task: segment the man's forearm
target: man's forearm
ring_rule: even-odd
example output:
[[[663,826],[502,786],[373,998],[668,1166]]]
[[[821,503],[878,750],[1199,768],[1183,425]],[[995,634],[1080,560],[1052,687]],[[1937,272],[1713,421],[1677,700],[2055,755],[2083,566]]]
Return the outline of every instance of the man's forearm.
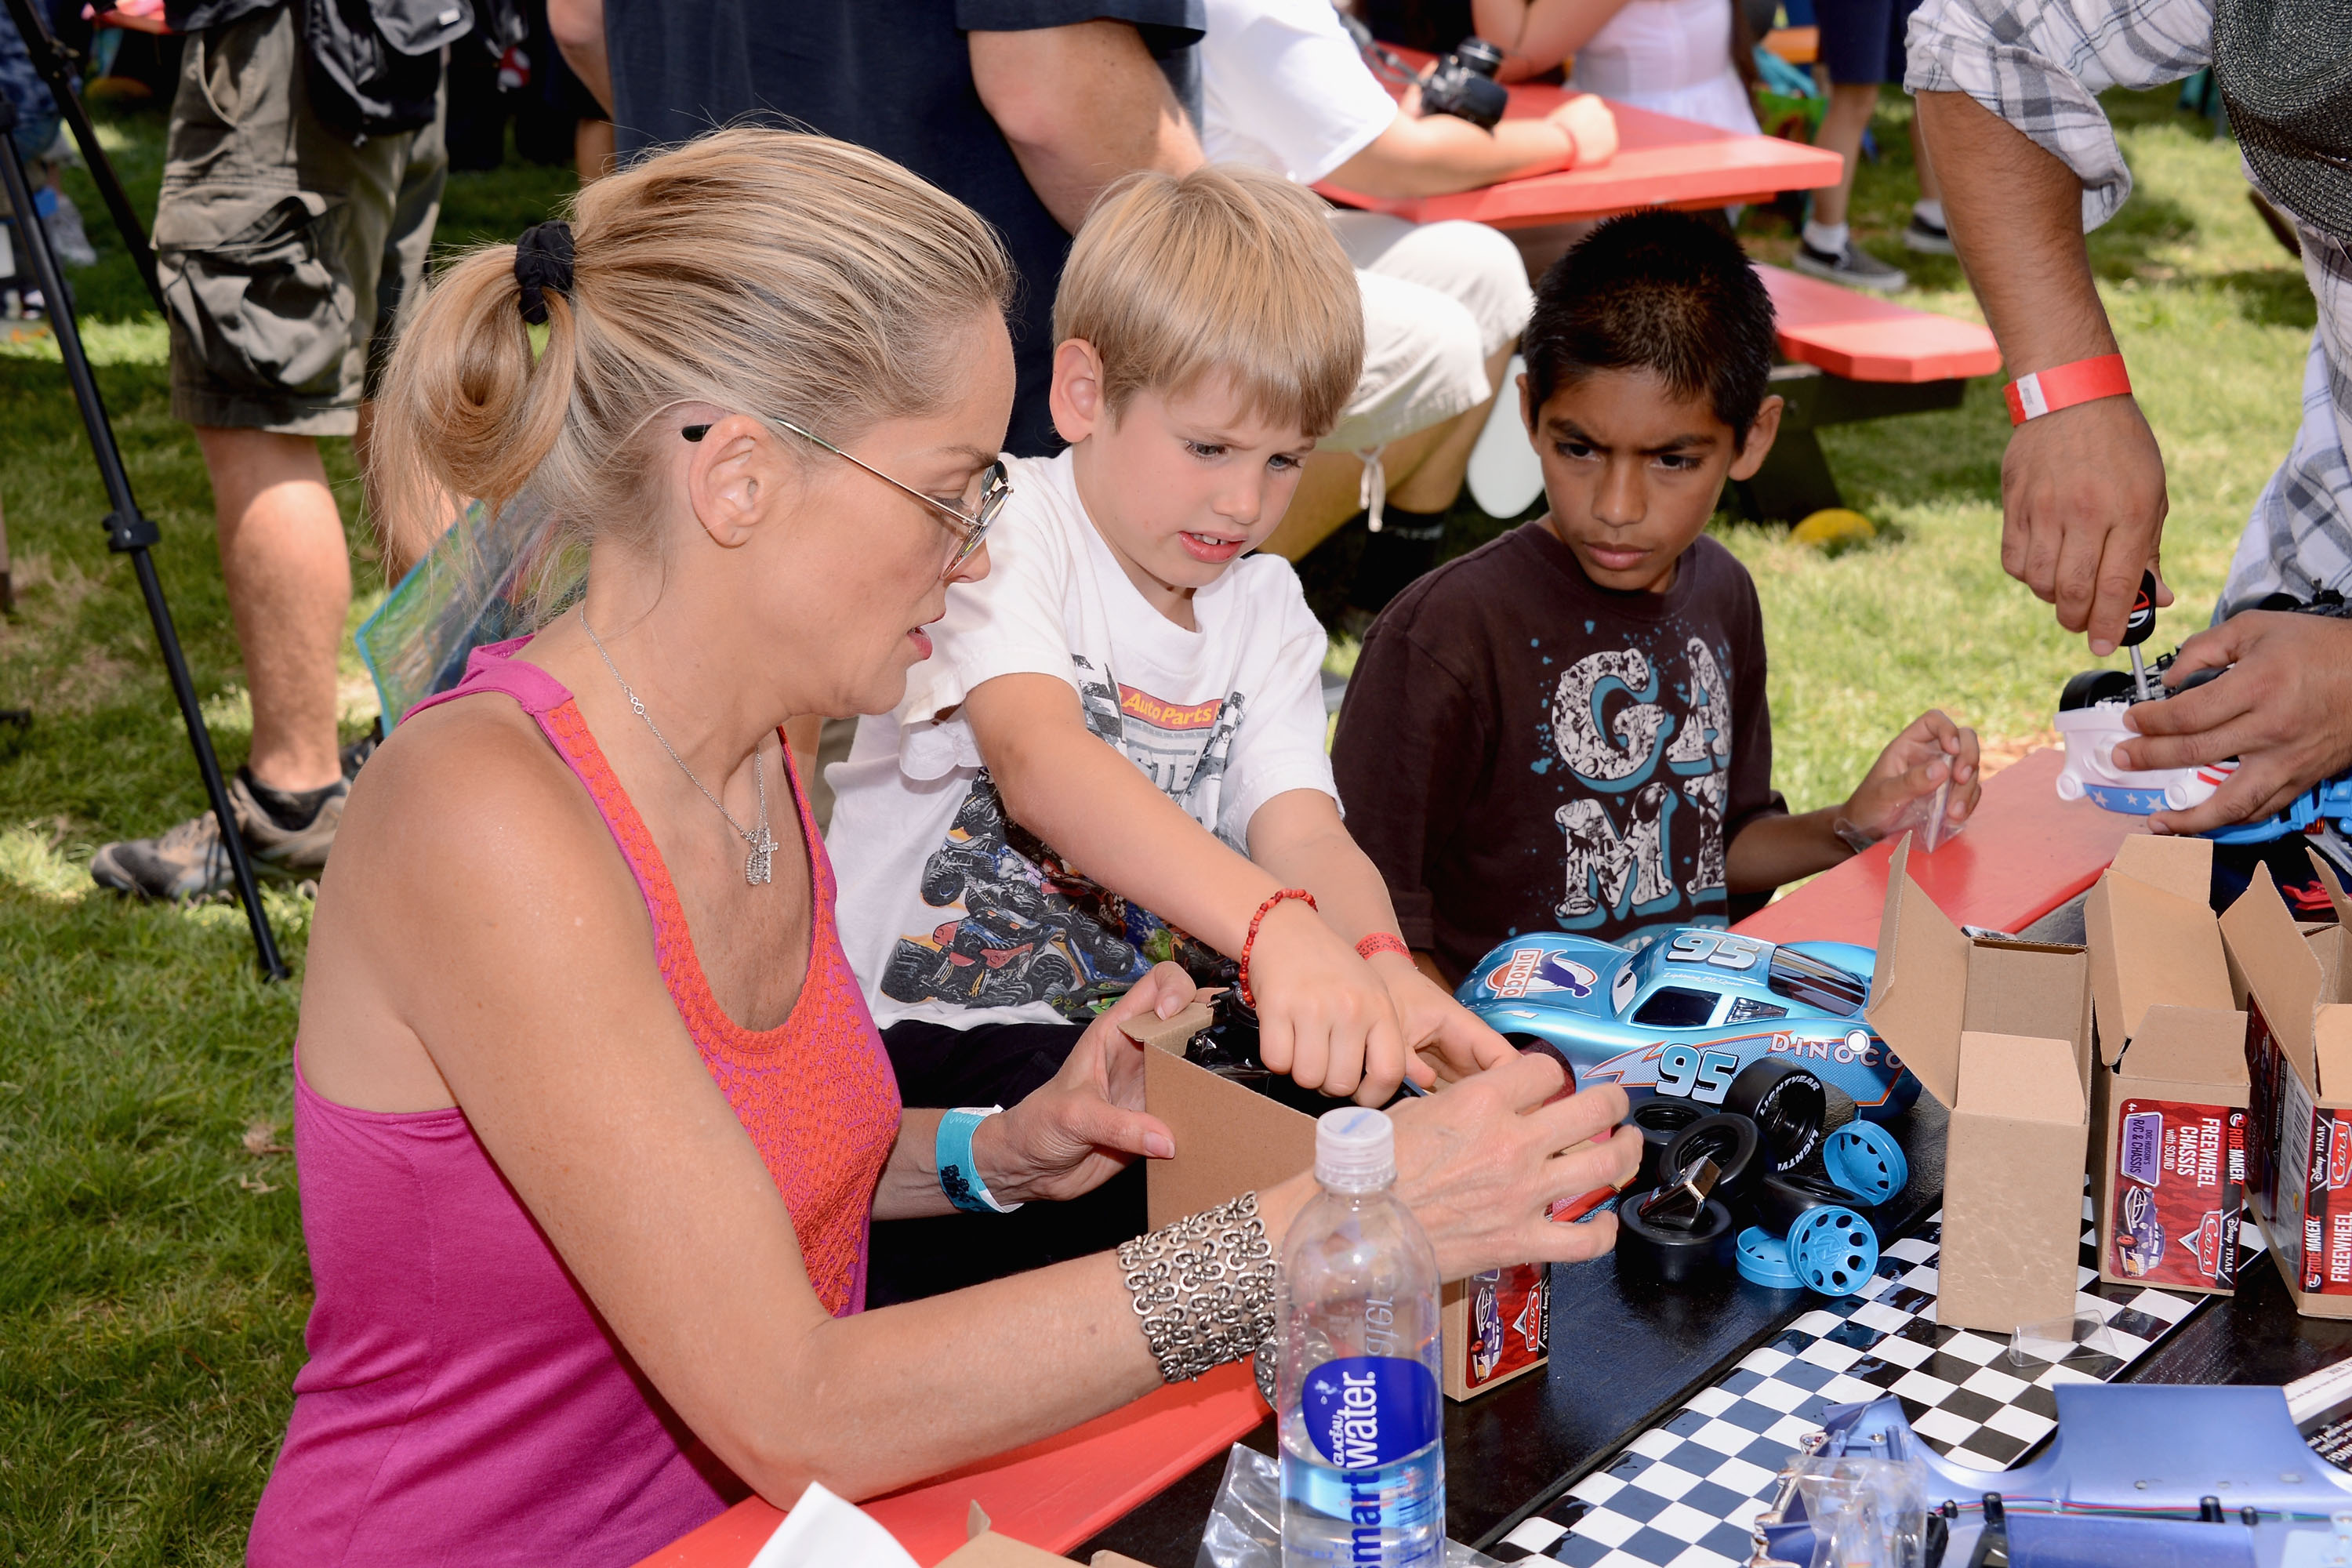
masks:
[[[2083,184],[2072,169],[1964,92],[1919,92],[1916,111],[1943,186],[1944,204],[1954,245],[2002,352],[2005,374],[2013,376],[2116,352],[2116,342],[2090,269],[2082,226]]]
[[[1064,26],[1009,32],[971,32],[968,38],[974,80],[982,103],[1005,136],[1033,189],[1062,226],[1075,233],[1100,190],[1122,176],[1147,168],[1181,175],[1203,160],[1193,129],[1132,24],[1097,20]]]
[[[549,28],[566,64],[609,115],[614,100],[604,29],[603,0],[548,0]]]
[[[1477,189],[1511,177],[1550,172],[1566,165],[1575,151],[1570,135],[1546,120],[1506,121],[1489,132],[1451,114],[1417,117],[1401,114],[1389,129],[1332,172],[1328,179],[1343,189],[1375,197],[1403,199]]]

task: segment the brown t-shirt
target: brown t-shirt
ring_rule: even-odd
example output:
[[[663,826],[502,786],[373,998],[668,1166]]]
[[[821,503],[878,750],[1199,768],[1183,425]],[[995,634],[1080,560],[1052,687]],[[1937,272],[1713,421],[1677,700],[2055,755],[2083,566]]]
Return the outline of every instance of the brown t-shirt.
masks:
[[[1726,922],[1726,847],[1754,819],[1787,809],[1770,784],[1770,736],[1760,606],[1748,573],[1718,542],[1701,536],[1683,556],[1667,594],[1605,591],[1587,578],[1573,554],[1538,519],[1421,578],[1390,605],[1368,634],[1339,717],[1332,760],[1349,831],[1385,877],[1408,944],[1432,952],[1456,983],[1495,945],[1521,931],[1560,929],[1636,945],[1667,926]]]

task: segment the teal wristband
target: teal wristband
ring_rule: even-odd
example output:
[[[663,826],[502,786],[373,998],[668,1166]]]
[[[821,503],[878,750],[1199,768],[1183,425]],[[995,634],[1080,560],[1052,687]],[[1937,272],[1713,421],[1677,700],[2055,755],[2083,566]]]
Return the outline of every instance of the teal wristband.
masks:
[[[1002,1203],[990,1193],[972,1156],[973,1133],[984,1119],[1003,1111],[1003,1107],[950,1109],[942,1114],[936,1137],[935,1149],[940,1187],[958,1210],[980,1214],[1013,1212],[1022,1205]]]

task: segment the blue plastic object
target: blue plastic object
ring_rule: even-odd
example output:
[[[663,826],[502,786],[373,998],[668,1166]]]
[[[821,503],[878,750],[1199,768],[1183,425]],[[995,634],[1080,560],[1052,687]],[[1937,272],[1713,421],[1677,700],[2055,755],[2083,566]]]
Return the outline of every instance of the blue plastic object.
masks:
[[[1895,1138],[1875,1124],[1857,1120],[1832,1132],[1824,1142],[1822,1156],[1827,1175],[1833,1184],[1860,1198],[1866,1206],[1883,1203],[1901,1193],[1908,1183],[1908,1162]]]
[[[1948,1566],[1970,1562],[1982,1525],[1976,1500],[1991,1491],[2006,1499],[2011,1564],[2157,1568],[2158,1564],[2323,1563],[2333,1554],[2333,1515],[2352,1509],[2352,1477],[2316,1457],[2305,1441],[2279,1387],[2065,1384],[2054,1388],[2059,1429],[2035,1459],[2015,1470],[1980,1470],[1948,1460],[1913,1433],[1896,1398],[1887,1394],[1866,1404],[1829,1405],[1821,1415],[1824,1456],[1914,1459],[1926,1469],[1924,1499],[1931,1508],[1947,1497],[1959,1504],[1944,1560]],[[1773,1561],[1812,1562],[1816,1531],[1801,1495],[1789,1487],[1779,1510],[1758,1523]],[[2227,1499],[2228,1523],[2194,1522],[2202,1497]],[[2253,1509],[2257,1524],[2242,1525],[2241,1509]]]
[[[1800,1288],[1804,1284],[1790,1262],[1786,1243],[1759,1227],[1748,1226],[1738,1238],[1737,1266],[1741,1278],[1769,1289],[1790,1289]]]
[[[1826,1206],[1807,1211],[1791,1227],[1786,1242],[1787,1259],[1798,1278],[1808,1289],[1831,1297],[1842,1297],[1860,1289],[1874,1275],[1880,1256],[1875,1236],[1869,1224],[1851,1208]]]

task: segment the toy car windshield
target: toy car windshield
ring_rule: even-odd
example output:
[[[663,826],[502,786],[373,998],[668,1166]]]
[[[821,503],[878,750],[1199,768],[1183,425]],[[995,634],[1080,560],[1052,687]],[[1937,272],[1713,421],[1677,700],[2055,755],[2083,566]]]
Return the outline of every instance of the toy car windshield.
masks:
[[[1868,984],[1852,973],[1783,945],[1773,950],[1769,967],[1769,988],[1775,994],[1837,1016],[1851,1016],[1858,1014],[1868,1000]]]

